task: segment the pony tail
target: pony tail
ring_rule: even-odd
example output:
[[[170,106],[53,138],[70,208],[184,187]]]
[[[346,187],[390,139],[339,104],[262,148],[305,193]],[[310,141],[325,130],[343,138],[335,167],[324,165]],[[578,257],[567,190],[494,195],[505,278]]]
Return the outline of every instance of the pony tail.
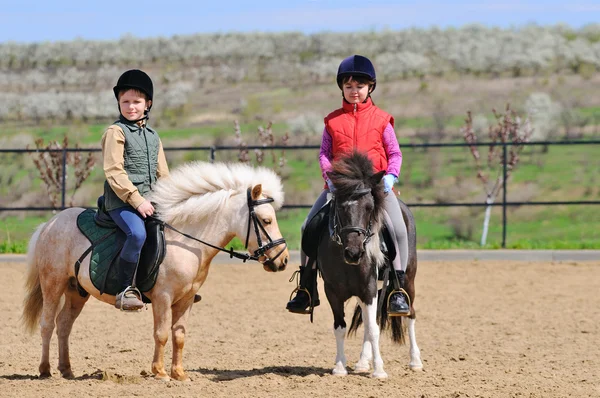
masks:
[[[405,330],[404,330],[406,326],[403,322],[401,316],[388,317],[387,307],[388,306],[384,304],[387,303],[389,296],[391,292],[387,289],[379,289],[378,294],[380,300],[383,293],[384,306],[383,304],[382,306],[379,320],[380,330],[383,331],[389,328],[391,329],[391,337],[393,342],[401,345],[405,344]]]
[[[38,325],[43,305],[43,297],[40,282],[38,266],[37,267],[36,244],[42,229],[47,224],[43,223],[37,228],[29,242],[27,256],[27,274],[25,286],[26,288],[26,296],[24,300],[23,312],[21,318],[21,320],[25,328],[29,333],[33,333]]]

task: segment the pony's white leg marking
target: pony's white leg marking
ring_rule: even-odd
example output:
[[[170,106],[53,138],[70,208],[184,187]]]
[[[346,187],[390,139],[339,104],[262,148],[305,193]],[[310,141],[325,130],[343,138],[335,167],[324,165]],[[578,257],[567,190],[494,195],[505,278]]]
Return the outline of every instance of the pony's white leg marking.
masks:
[[[409,368],[415,371],[419,371],[423,369],[423,365],[421,361],[420,351],[416,341],[415,328],[415,323],[416,319],[408,318],[408,329],[410,344],[410,358]]]
[[[154,356],[152,364],[152,371],[155,375],[157,379],[169,381],[171,379],[166,372],[164,364],[164,354],[165,346],[168,340],[169,331],[171,326],[171,317],[170,298],[162,296],[154,297],[152,305],[154,320],[154,331],[155,347]]]
[[[346,358],[344,352],[344,344],[345,340],[346,328],[342,328],[341,326],[334,330],[334,334],[336,338],[336,346],[337,350],[335,364],[332,374],[338,376],[343,376],[347,375],[346,364]]]
[[[376,321],[377,303],[377,296],[375,296],[370,304],[364,305],[363,314],[365,335],[365,339],[370,339],[373,356],[373,362],[374,372],[372,373],[372,377],[381,378],[387,378],[388,376],[384,369],[379,347],[380,330]]]
[[[359,361],[356,364],[354,370],[355,372],[360,373],[368,372],[370,369],[370,364],[372,360],[373,356],[371,342],[368,338],[367,333],[364,333],[363,339],[363,343]],[[357,299],[360,306],[363,314],[367,313],[366,312],[366,305],[359,299]]]

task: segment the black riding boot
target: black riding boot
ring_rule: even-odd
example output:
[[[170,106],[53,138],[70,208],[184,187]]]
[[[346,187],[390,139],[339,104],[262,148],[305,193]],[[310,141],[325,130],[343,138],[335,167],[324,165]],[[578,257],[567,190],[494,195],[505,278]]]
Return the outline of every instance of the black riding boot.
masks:
[[[410,316],[410,299],[405,289],[404,288],[405,272],[401,270],[399,271],[392,270],[390,273],[390,284],[393,288],[388,300],[388,316]]]
[[[298,271],[300,275],[298,287],[296,289],[297,295],[287,303],[286,309],[293,313],[308,314],[310,313],[309,307],[310,307],[312,296],[312,303],[314,308],[320,304],[317,286],[317,270],[312,268],[312,264],[310,262],[305,266],[300,266]]]
[[[141,295],[137,289],[131,288],[137,267],[137,263],[127,261],[122,258],[118,258],[116,265],[119,270],[121,286],[121,292],[116,297],[115,307],[125,311],[136,311],[142,309],[144,305],[141,299]]]

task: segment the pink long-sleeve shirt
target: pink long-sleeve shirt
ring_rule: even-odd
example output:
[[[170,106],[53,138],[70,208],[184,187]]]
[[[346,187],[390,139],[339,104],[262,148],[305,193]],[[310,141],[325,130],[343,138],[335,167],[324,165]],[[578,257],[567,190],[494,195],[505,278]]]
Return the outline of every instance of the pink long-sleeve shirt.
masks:
[[[387,173],[399,177],[402,163],[402,153],[392,125],[389,122],[383,133],[383,143],[388,162]],[[332,138],[326,128],[324,128],[319,156],[319,162],[324,180],[328,179],[326,173],[332,170],[333,153],[332,152]]]

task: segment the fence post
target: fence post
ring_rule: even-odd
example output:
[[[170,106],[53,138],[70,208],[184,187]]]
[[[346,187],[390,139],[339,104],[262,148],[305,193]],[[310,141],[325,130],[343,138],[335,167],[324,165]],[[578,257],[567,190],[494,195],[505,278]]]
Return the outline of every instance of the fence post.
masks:
[[[503,143],[503,191],[502,214],[502,248],[506,248],[507,221],[506,210],[507,212],[507,143]]]
[[[216,148],[215,146],[211,146],[210,149],[210,163],[214,163],[215,161],[215,156]]]
[[[61,192],[61,208],[65,210],[66,194],[66,177],[67,171],[66,173],[67,157],[67,148],[65,147],[62,152],[63,152],[62,165],[62,171]]]

